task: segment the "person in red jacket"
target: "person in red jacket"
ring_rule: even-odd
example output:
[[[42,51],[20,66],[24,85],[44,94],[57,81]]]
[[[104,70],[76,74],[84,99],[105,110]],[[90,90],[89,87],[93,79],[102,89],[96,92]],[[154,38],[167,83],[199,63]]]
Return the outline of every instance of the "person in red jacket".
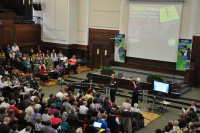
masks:
[[[11,100],[10,105],[8,109],[8,110],[12,109],[16,112],[14,113],[18,115],[22,112],[20,111],[19,111],[17,107],[14,105],[16,105],[16,101],[15,100]]]
[[[48,72],[44,66],[41,66],[40,71],[40,79],[44,82],[48,82],[49,80],[48,76]]]

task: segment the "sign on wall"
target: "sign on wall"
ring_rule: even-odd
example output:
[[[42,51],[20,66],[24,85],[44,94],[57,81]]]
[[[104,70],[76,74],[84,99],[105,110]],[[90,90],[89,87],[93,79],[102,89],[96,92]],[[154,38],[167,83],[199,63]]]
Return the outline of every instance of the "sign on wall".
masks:
[[[115,45],[114,43],[115,47],[114,60],[116,62],[120,62],[124,63],[125,61],[125,35],[123,34],[116,34],[115,37]]]
[[[190,63],[192,48],[192,40],[186,39],[179,39],[178,50],[178,55],[177,59],[176,68],[178,70],[185,70],[190,68]]]

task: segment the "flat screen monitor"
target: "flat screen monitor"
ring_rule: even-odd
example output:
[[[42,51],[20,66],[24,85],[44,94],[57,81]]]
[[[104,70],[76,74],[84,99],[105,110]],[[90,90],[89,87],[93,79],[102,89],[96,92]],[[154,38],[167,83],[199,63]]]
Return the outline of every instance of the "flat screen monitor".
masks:
[[[168,94],[169,92],[169,84],[161,82],[155,81],[154,82],[153,90],[156,91]]]

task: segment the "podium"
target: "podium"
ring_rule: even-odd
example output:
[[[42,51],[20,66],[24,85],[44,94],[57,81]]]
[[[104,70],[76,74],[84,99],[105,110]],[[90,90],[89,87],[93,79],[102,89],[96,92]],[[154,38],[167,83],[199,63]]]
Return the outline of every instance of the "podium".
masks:
[[[139,92],[142,92],[142,98],[143,96],[142,101],[142,110],[144,111],[148,111],[147,106],[148,94],[149,90],[139,90]]]
[[[106,91],[106,95],[109,96],[110,96],[110,90],[111,88],[109,87],[105,87]]]

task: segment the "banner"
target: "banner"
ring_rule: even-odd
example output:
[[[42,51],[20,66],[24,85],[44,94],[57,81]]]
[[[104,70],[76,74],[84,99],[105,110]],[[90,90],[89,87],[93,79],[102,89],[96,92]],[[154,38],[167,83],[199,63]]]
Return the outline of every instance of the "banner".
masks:
[[[179,70],[185,70],[190,68],[190,63],[192,48],[192,40],[184,39],[179,39],[178,50],[178,56],[176,65],[176,69]]]
[[[114,60],[116,62],[120,62],[124,63],[125,61],[125,35],[123,34],[116,34],[115,37],[115,45],[114,43],[115,47]]]

